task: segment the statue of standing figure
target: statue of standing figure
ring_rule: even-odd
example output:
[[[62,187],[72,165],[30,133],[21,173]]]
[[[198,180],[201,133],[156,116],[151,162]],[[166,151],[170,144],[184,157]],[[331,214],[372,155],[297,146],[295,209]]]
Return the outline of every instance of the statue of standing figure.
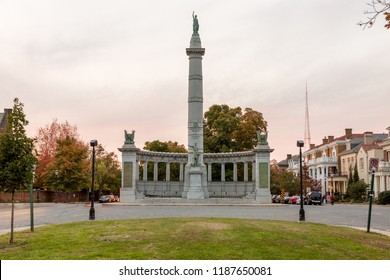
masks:
[[[135,131],[133,129],[131,133],[128,133],[127,130],[124,130],[125,136],[125,140],[124,144],[133,144],[135,143],[134,140]]]
[[[199,30],[199,25],[197,17],[197,15],[194,15],[194,10],[192,15],[193,19],[193,33],[197,34]]]
[[[196,143],[195,142],[194,146],[189,145],[189,147],[193,148],[193,159],[191,165],[194,166],[199,166],[199,153],[198,148]]]

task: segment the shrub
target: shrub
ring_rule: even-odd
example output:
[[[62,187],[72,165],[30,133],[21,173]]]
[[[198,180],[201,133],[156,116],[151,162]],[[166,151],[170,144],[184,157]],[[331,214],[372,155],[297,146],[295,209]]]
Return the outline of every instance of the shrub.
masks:
[[[362,197],[366,195],[366,190],[367,192],[368,185],[366,184],[362,181],[358,181],[348,185],[348,188],[346,194],[348,198],[355,200],[362,201]]]
[[[390,204],[390,191],[384,191],[380,193],[379,192],[378,199],[377,203],[383,205],[387,204]]]

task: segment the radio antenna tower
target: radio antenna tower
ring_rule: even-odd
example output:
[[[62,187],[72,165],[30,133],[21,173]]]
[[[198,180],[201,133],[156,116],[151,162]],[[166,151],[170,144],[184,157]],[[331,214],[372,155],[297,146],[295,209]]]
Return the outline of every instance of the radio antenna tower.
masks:
[[[307,82],[306,81],[306,101],[305,118],[305,134],[304,136],[306,149],[309,150],[310,148],[311,141],[310,134],[309,115],[308,102]]]

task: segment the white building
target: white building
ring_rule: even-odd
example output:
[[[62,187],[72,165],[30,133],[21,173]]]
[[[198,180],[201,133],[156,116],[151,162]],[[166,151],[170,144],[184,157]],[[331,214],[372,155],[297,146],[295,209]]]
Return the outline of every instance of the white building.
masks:
[[[380,145],[383,150],[383,160],[379,161],[378,169],[376,173],[375,174],[375,182],[374,187],[375,195],[377,195],[381,192],[386,191],[390,191],[390,127],[387,128],[388,132],[388,136]]]

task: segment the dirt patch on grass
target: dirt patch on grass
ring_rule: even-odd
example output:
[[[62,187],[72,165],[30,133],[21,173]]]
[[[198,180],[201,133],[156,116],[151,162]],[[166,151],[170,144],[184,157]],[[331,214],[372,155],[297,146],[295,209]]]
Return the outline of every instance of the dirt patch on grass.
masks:
[[[226,229],[230,229],[232,226],[228,224],[217,222],[203,221],[201,222],[190,222],[183,225],[184,227],[188,226],[190,228],[195,228],[208,230],[213,231],[217,231]]]

